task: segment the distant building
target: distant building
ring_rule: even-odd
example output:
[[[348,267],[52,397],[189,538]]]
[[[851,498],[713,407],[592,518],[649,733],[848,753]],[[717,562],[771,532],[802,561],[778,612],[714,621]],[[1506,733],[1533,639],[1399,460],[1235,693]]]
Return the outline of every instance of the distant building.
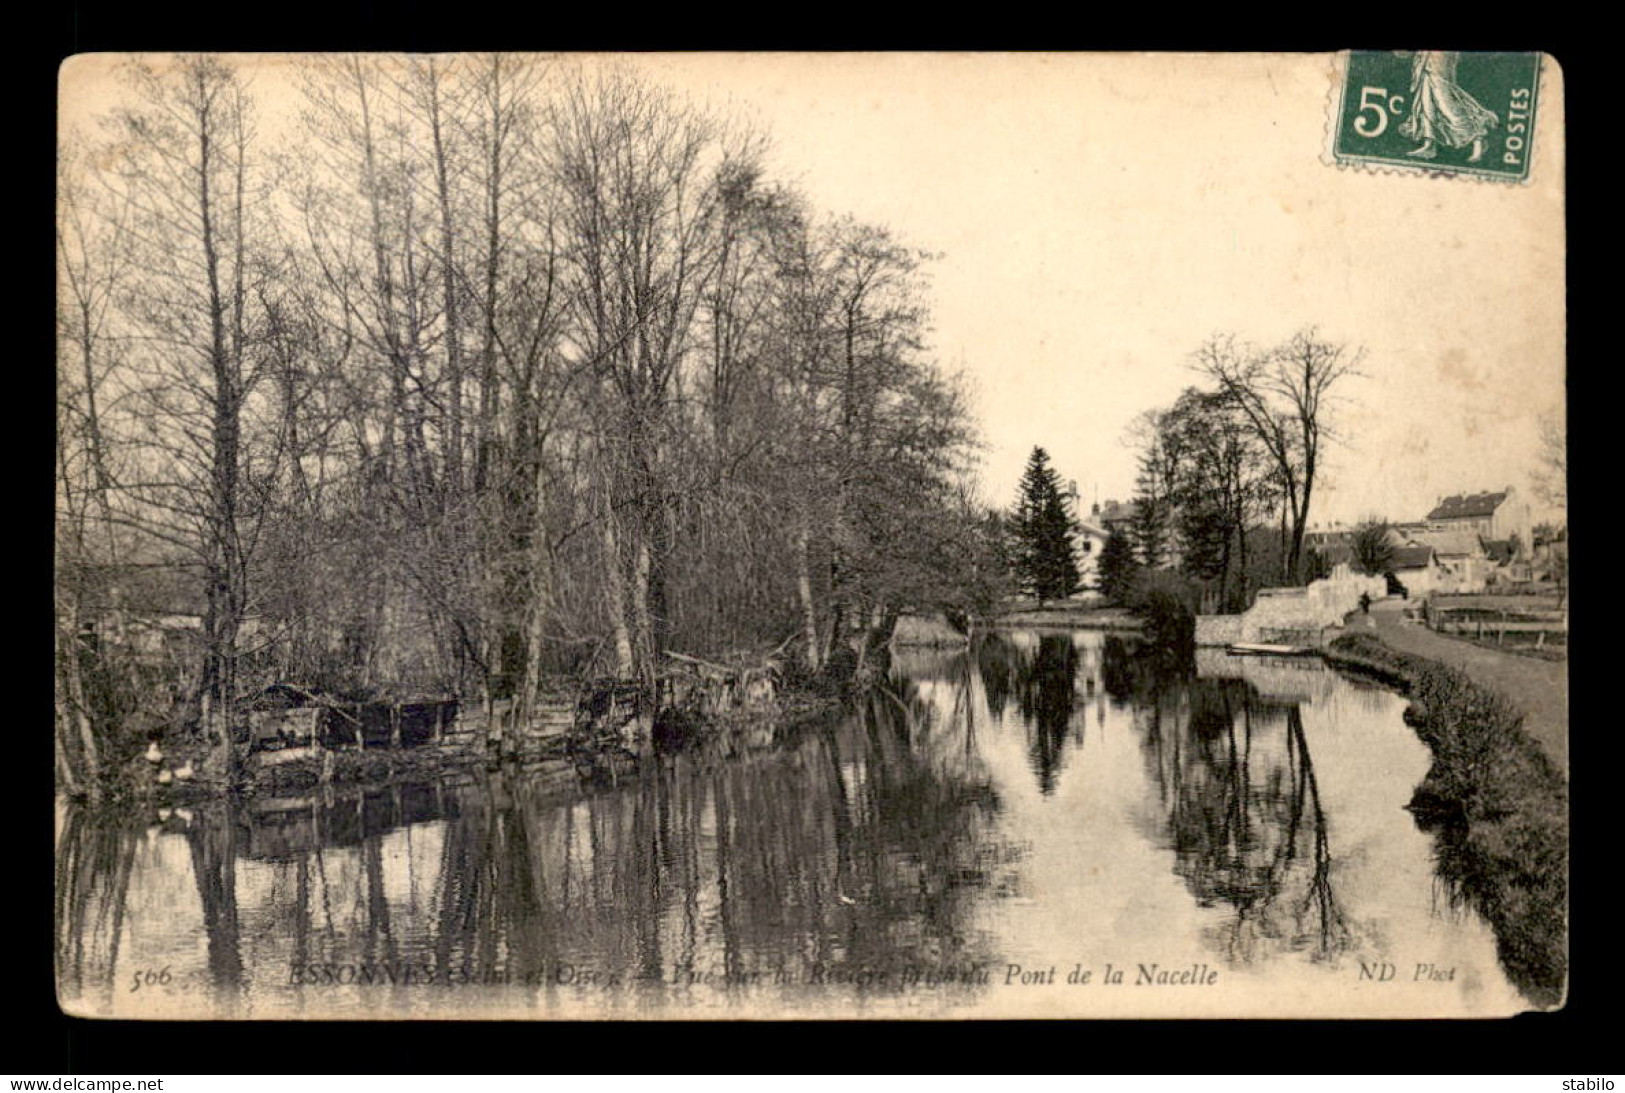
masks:
[[[1463,593],[1481,592],[1491,584],[1527,578],[1534,543],[1534,531],[1531,506],[1510,486],[1503,490],[1445,497],[1420,521],[1389,524],[1388,540],[1395,548],[1394,574],[1413,595],[1432,592]],[[1304,542],[1329,564],[1352,563],[1354,528],[1336,526],[1307,533]]]
[[[1426,522],[1389,525],[1386,539],[1395,552],[1391,570],[1413,595],[1431,592],[1476,592],[1485,589],[1495,564],[1477,534],[1467,530],[1434,527]],[[1354,549],[1355,528],[1334,527],[1305,533],[1305,548],[1312,550],[1332,569],[1342,564],[1359,571]]]
[[[1137,499],[1125,503],[1110,498],[1103,505],[1098,503],[1092,507],[1089,522],[1108,535],[1114,532],[1122,532],[1135,546],[1137,556],[1139,548],[1134,525],[1139,515],[1141,502]],[[1183,556],[1181,543],[1175,524],[1177,515],[1170,510],[1165,523],[1162,566],[1173,567],[1180,565]]]
[[[1433,529],[1409,532],[1405,537],[1406,545],[1412,547],[1426,546],[1432,549],[1436,570],[1434,590],[1442,592],[1471,593],[1483,591],[1488,584],[1493,563],[1479,533],[1466,527],[1447,526],[1443,529]]]
[[[1103,506],[1097,503],[1091,510],[1091,520],[1107,532],[1119,531],[1132,536],[1132,526],[1137,513],[1137,504],[1133,502],[1125,503],[1113,499],[1107,501]]]
[[[1081,592],[1091,592],[1099,589],[1099,558],[1111,530],[1098,519],[1102,507],[1097,502],[1091,506],[1090,518],[1075,520],[1076,534],[1074,544],[1079,575]],[[1072,502],[1074,513],[1080,509],[1081,503],[1076,482],[1072,481],[1067,484],[1067,497]]]
[[[1404,587],[1409,597],[1426,596],[1438,590],[1443,575],[1432,547],[1425,545],[1408,545],[1395,548],[1391,573]]]
[[[1099,589],[1099,557],[1109,536],[1109,531],[1091,519],[1077,521],[1076,552],[1081,585],[1085,589]]]
[[[1452,530],[1469,531],[1486,540],[1505,541],[1516,539],[1519,557],[1526,557],[1533,547],[1533,517],[1531,505],[1511,485],[1500,491],[1455,495],[1444,498],[1427,514],[1426,523],[1431,530]]]

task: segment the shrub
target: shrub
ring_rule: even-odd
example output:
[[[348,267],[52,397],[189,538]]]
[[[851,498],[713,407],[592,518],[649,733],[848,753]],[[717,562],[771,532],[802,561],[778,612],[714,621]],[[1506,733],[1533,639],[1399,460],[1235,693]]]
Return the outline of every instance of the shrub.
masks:
[[[1439,870],[1454,898],[1467,901],[1492,924],[1509,976],[1540,1006],[1560,1005],[1566,980],[1567,836],[1568,790],[1562,774],[1522,727],[1523,715],[1507,698],[1436,662],[1395,652],[1370,634],[1347,634],[1330,643],[1331,661],[1397,682],[1413,699],[1404,718],[1433,752],[1433,764],[1410,804],[1419,824],[1437,832]]]
[[[1146,639],[1154,644],[1176,650],[1194,649],[1195,617],[1201,594],[1200,585],[1170,570],[1146,570],[1136,577],[1129,605],[1143,621]]]

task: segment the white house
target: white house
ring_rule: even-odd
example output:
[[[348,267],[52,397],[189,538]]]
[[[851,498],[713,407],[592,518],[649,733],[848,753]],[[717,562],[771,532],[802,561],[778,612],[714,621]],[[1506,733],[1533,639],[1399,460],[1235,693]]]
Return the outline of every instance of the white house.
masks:
[[[1516,538],[1519,557],[1527,557],[1533,548],[1533,511],[1529,501],[1518,493],[1512,485],[1501,491],[1456,495],[1444,498],[1427,514],[1426,523],[1432,530],[1469,531],[1485,540],[1504,541]]]
[[[1085,589],[1097,589],[1099,585],[1099,558],[1109,535],[1108,529],[1088,520],[1079,520],[1077,524],[1076,551],[1081,586]]]
[[[1406,545],[1431,547],[1436,565],[1434,590],[1441,592],[1464,593],[1482,592],[1489,582],[1489,574],[1494,565],[1478,533],[1463,526],[1436,530],[1412,531],[1406,537]]]
[[[1394,549],[1392,568],[1393,575],[1404,587],[1408,597],[1414,598],[1428,595],[1439,590],[1441,584],[1446,583],[1447,577],[1439,563],[1431,545],[1403,545]]]

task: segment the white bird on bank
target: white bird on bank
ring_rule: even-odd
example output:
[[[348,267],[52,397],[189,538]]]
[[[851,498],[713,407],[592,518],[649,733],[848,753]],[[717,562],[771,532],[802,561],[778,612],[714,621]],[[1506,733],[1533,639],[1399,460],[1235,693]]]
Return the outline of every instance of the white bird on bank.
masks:
[[[162,751],[160,750],[156,740],[152,740],[149,744],[149,747],[145,753],[146,760],[154,764],[161,763],[164,757]]]
[[[157,783],[160,785],[169,785],[173,780],[173,774],[167,769],[161,769],[157,775]]]
[[[189,782],[196,775],[190,758],[184,764],[174,770],[174,776],[176,780],[183,782]]]

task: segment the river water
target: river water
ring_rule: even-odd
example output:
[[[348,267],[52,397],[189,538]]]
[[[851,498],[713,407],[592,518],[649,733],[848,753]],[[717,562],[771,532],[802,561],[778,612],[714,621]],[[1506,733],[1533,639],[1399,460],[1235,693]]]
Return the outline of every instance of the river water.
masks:
[[[462,1017],[1382,1016],[1505,1015],[1528,1007],[1500,965],[1492,932],[1438,872],[1434,843],[1403,808],[1428,768],[1428,752],[1402,720],[1404,699],[1308,662],[1201,654],[1194,675],[1117,636],[1016,631],[985,640],[974,652],[901,652],[891,685],[837,718],[787,729],[766,725],[694,751],[645,759],[641,775],[591,776],[568,766],[471,772],[437,782],[111,815],[59,808],[56,944],[60,1000],[71,1013],[122,1016]]]

